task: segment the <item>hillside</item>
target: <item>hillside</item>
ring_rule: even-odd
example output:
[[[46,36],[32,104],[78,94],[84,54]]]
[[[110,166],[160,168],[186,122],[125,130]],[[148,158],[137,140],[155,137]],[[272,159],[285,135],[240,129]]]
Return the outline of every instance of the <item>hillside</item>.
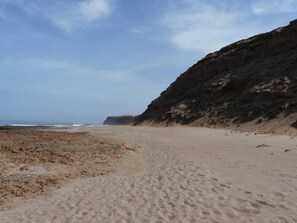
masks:
[[[130,115],[124,115],[122,116],[110,116],[106,118],[103,124],[106,125],[126,125],[133,124],[134,120],[135,120],[136,116]]]
[[[297,20],[291,22],[288,26],[279,28],[267,33],[257,35],[247,39],[236,42],[208,55],[179,76],[158,98],[151,102],[146,111],[136,119],[136,124],[150,123],[156,125],[172,125],[176,124],[198,126],[232,127],[255,130],[272,131],[295,131],[297,124]]]

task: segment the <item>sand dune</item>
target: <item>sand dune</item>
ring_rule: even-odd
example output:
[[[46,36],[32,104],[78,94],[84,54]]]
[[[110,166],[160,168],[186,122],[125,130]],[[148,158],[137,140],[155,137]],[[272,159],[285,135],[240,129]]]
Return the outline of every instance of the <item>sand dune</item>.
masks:
[[[84,131],[89,131],[93,134],[113,138],[142,146],[135,152],[131,151],[117,166],[118,171],[111,175],[74,181],[49,195],[28,201],[26,205],[0,213],[1,222],[262,222],[297,222],[297,139],[286,136],[279,136],[257,135],[245,133],[233,133],[229,131],[198,128],[181,127],[173,128],[123,127],[103,127],[101,128],[84,128]],[[77,128],[71,131],[82,131]]]

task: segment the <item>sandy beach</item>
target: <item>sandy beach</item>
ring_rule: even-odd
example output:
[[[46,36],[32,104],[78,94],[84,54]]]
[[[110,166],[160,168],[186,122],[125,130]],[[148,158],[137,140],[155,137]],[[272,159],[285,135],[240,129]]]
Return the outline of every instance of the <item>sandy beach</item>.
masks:
[[[59,188],[20,203],[14,207],[0,212],[0,221],[9,223],[14,222],[214,222],[272,222],[297,222],[297,138],[290,136],[279,136],[232,132],[228,130],[184,127],[159,128],[145,127],[112,127],[75,128],[69,129],[70,132],[88,132],[91,137],[102,137],[106,139],[131,145],[136,149],[124,153],[117,161],[112,163],[113,171],[100,175],[74,178]]]
[[[55,131],[51,128],[16,128],[0,129],[0,210],[7,210],[19,205],[25,201],[38,195],[45,195],[49,192],[61,187],[71,180],[106,175],[115,171],[112,163],[118,161],[126,153],[131,150],[135,150],[135,148],[116,141],[98,136],[93,136],[86,132],[65,132],[60,128]]]

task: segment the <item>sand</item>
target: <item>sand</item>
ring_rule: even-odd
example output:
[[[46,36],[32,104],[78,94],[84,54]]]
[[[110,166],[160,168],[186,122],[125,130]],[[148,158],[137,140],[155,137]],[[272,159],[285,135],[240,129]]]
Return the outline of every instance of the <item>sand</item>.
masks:
[[[0,131],[0,210],[6,210],[18,205],[22,202],[37,195],[44,195],[51,190],[58,188],[67,182],[74,179],[99,176],[108,174],[113,171],[112,163],[117,161],[127,152],[134,148],[113,140],[91,135],[83,132],[70,133],[58,131],[45,131],[45,129],[25,129],[12,128],[8,131],[4,130]]]
[[[116,171],[107,175],[75,180],[47,195],[28,200],[26,204],[0,213],[0,222],[172,222],[290,222],[297,222],[297,138],[286,136],[256,135],[249,133],[233,133],[229,131],[201,128],[179,127],[167,128],[131,127],[99,127],[97,128],[83,128],[83,131],[88,131],[93,135],[118,140],[125,143],[141,146],[135,151],[131,151],[122,157],[114,167]],[[70,131],[82,131],[82,128],[75,128]]]

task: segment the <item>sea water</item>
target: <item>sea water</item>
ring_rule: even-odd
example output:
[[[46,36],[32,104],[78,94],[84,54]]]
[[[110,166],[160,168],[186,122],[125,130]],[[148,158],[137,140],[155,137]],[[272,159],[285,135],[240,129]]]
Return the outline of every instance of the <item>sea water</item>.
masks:
[[[0,126],[9,126],[24,127],[28,127],[33,126],[31,127],[38,126],[45,126],[62,127],[67,127],[71,126],[75,127],[86,126],[101,126],[100,124],[88,123],[72,123],[54,122],[43,122],[25,121],[6,121],[0,120]]]

